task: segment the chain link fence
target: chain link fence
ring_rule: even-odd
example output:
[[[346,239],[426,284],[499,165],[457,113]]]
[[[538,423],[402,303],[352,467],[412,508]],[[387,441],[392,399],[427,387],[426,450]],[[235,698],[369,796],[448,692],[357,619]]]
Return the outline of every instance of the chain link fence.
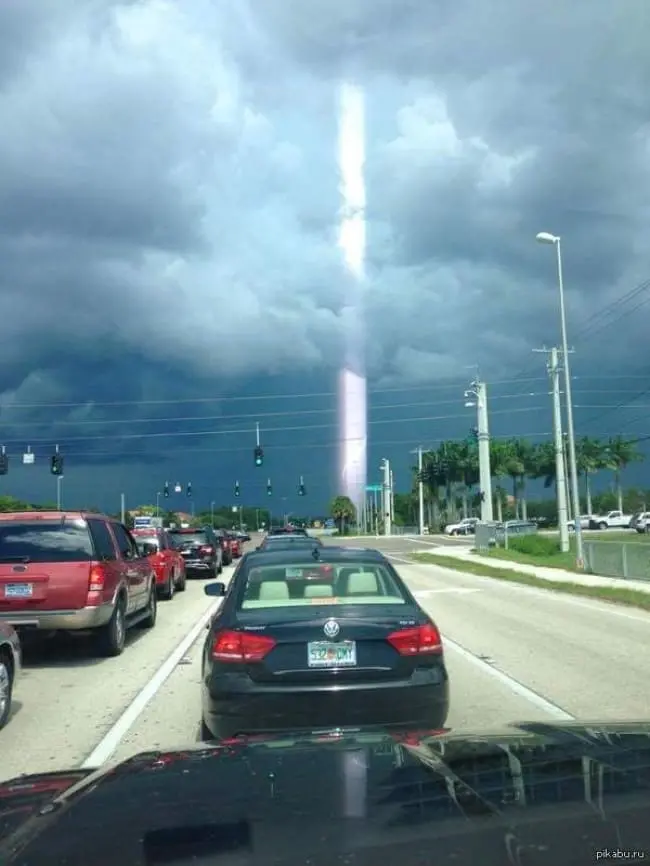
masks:
[[[596,575],[618,578],[650,581],[650,544],[604,541],[584,541],[585,570],[589,573]]]
[[[479,552],[485,552],[495,547],[508,548],[509,538],[538,533],[537,524],[526,521],[509,521],[504,523],[493,522],[477,524],[475,532],[475,549]]]

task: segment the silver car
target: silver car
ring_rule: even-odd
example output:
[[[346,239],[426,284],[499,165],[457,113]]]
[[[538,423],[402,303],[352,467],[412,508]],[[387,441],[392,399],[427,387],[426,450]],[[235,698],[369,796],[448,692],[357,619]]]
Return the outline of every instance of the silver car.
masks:
[[[0,730],[7,722],[11,713],[12,695],[21,667],[21,650],[19,638],[15,630],[10,624],[0,621]]]

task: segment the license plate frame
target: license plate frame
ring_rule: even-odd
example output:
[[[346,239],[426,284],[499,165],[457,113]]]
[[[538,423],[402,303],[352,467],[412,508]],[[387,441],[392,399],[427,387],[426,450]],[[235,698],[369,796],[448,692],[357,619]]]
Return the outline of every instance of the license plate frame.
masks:
[[[33,597],[34,587],[32,583],[20,582],[10,583],[4,584],[4,599],[28,599]]]
[[[304,569],[300,568],[286,568],[285,573],[287,579],[301,579],[304,575]]]
[[[358,665],[356,641],[348,640],[335,642],[318,640],[307,643],[307,662],[309,669],[354,668]],[[347,658],[342,658],[342,650],[347,650]]]

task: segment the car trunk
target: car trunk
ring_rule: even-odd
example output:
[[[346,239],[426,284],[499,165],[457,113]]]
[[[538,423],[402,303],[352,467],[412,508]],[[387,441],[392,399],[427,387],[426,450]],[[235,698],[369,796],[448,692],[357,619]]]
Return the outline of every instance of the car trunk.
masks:
[[[255,632],[275,639],[276,645],[261,662],[247,664],[248,673],[252,680],[261,684],[298,684],[321,686],[325,683],[352,684],[397,681],[409,678],[415,667],[414,659],[400,655],[387,639],[390,634],[404,627],[405,611],[401,606],[399,614],[392,610],[382,613],[380,609],[373,610],[373,619],[357,616],[348,608],[343,616],[329,604],[319,610],[317,606],[310,610],[310,618],[287,611],[287,616],[268,625],[269,611],[239,612],[240,627],[265,625],[265,629]],[[325,624],[334,619],[340,627],[339,633],[329,638],[325,632]]]
[[[86,603],[88,594],[90,570],[93,563],[88,561],[78,562],[55,563],[39,562],[29,563],[0,561],[0,612],[5,613],[37,611],[42,609],[53,610],[69,610],[83,608]]]

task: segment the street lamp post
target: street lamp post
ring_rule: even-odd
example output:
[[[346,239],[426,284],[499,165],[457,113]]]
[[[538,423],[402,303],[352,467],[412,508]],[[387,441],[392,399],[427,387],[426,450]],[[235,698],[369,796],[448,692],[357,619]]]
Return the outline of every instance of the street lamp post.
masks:
[[[561,248],[561,238],[546,232],[541,232],[536,235],[536,240],[541,243],[554,245],[556,249],[561,323],[561,333],[565,386],[565,391],[570,471],[575,529],[576,551],[576,564],[579,569],[584,568],[584,555],[582,530],[580,516],[580,500],[573,412],[570,367],[568,345]]]

